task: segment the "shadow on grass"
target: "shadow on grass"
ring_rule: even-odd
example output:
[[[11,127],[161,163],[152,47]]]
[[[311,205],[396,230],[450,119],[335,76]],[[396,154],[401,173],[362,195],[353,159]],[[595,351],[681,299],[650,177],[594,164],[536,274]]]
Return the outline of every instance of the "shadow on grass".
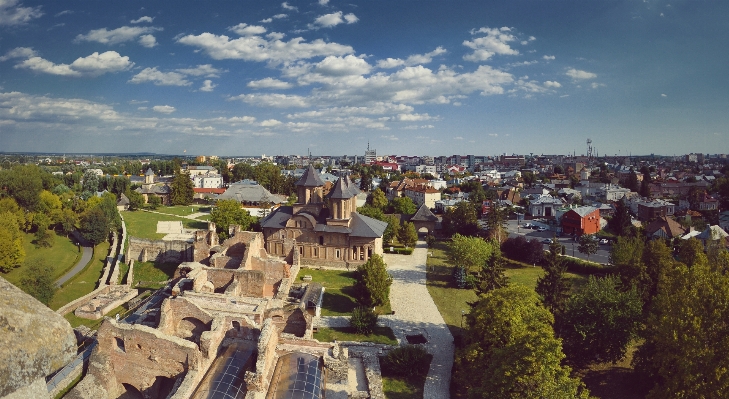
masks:
[[[186,228],[191,229],[199,230],[203,230],[207,229],[208,225],[208,223],[204,221],[188,220],[189,221],[185,221]]]
[[[322,305],[323,310],[326,315],[349,315],[357,305],[354,299],[348,295],[353,289],[350,287],[346,287],[340,290],[338,289],[327,289],[324,294]]]

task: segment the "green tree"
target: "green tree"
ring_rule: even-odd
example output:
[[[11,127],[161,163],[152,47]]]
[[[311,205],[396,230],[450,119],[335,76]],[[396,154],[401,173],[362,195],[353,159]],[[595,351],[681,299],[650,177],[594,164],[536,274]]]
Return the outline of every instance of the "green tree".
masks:
[[[500,252],[498,244],[493,241],[486,241],[479,237],[472,237],[455,234],[448,245],[447,254],[451,265],[464,267],[467,272],[476,272],[486,265],[490,261],[492,257],[500,256]]]
[[[138,210],[143,208],[144,204],[144,199],[143,195],[137,192],[132,190],[128,190],[126,195],[129,200],[129,210],[134,211]]]
[[[382,210],[369,204],[364,205],[364,206],[357,208],[357,213],[366,216],[376,219],[376,220],[385,221],[385,216]]]
[[[503,207],[499,206],[494,202],[490,210],[486,216],[486,225],[489,231],[489,236],[493,238],[500,243],[504,241],[508,237],[508,233],[506,231],[506,226],[507,210]]]
[[[0,171],[0,187],[4,189],[17,203],[22,208],[31,212],[36,211],[40,201],[39,195],[43,188],[43,171],[35,165],[20,165],[6,171]]]
[[[409,222],[404,222],[397,233],[398,241],[406,247],[413,247],[416,242],[417,242],[418,234],[413,223]]]
[[[388,201],[386,197],[384,192],[378,188],[377,188],[368,195],[367,200],[367,204],[373,207],[381,209],[379,210],[383,210],[388,206]]]
[[[383,243],[388,244],[392,242],[400,228],[400,220],[397,216],[393,215],[386,215],[383,221],[387,222],[388,224],[383,234]]]
[[[390,203],[391,213],[400,214],[411,215],[416,213],[417,209],[415,204],[410,198],[406,197],[395,197]]]
[[[47,306],[55,294],[56,288],[53,279],[53,268],[40,260],[36,260],[26,264],[20,282],[20,288],[27,293],[35,298],[39,301]]]
[[[564,352],[569,362],[581,368],[594,362],[617,362],[624,358],[629,344],[637,335],[642,313],[642,303],[634,286],[627,290],[621,290],[621,281],[616,277],[611,275],[600,279],[590,275],[587,285],[568,299],[564,310],[558,318],[558,335],[563,341]]]
[[[475,280],[474,287],[476,294],[480,296],[497,289],[506,287],[509,283],[508,278],[505,274],[504,262],[499,249],[496,246],[495,252],[484,264],[478,272]]]
[[[170,199],[171,205],[189,205],[192,203],[194,195],[194,185],[188,174],[180,172],[181,173],[176,173],[171,185]]]
[[[0,271],[6,273],[15,268],[20,266],[23,262],[25,257],[25,252],[23,246],[23,239],[14,217],[11,213],[7,212],[0,214]]]
[[[651,177],[649,168],[645,167],[640,168],[643,175],[643,178],[640,185],[639,193],[642,197],[649,198],[651,197],[650,187],[651,181]]]
[[[155,195],[148,195],[148,204],[150,208],[150,209],[155,210],[159,208],[162,204],[162,202],[161,198]]]
[[[98,207],[94,207],[86,211],[80,218],[80,230],[83,237],[95,245],[100,243],[107,239],[109,232],[109,221],[103,210]]]
[[[235,225],[240,225],[242,230],[249,230],[251,226],[255,221],[248,211],[242,208],[240,203],[236,199],[219,200],[214,208],[211,210],[210,217],[210,221],[215,223],[218,233],[222,233],[227,239],[230,226]]]
[[[625,203],[623,199],[619,200],[621,201],[617,201],[615,205],[616,209],[615,215],[608,221],[608,227],[615,235],[620,236],[625,236],[629,234],[632,228],[631,217],[628,212],[628,208]]]
[[[99,191],[99,184],[100,180],[98,174],[92,171],[86,171],[83,176],[83,186],[82,190],[86,192],[95,193]]]
[[[475,236],[479,230],[477,213],[472,204],[466,201],[463,201],[456,204],[454,207],[447,209],[442,218],[442,228],[444,235],[451,236],[454,234],[458,234],[470,236]]]
[[[640,189],[640,185],[638,181],[637,176],[632,167],[626,183],[626,188],[630,189],[630,191],[638,193]]]
[[[565,275],[567,269],[566,265],[561,257],[561,244],[554,238],[549,246],[549,250],[544,259],[545,260],[543,268],[546,273],[537,280],[536,291],[541,297],[544,306],[554,314],[560,314],[564,308],[566,302],[569,297],[569,293],[571,286]]]
[[[392,283],[392,278],[386,270],[387,267],[382,257],[377,254],[373,254],[369,260],[357,268],[357,280],[354,287],[357,299],[362,306],[372,307],[373,306],[383,306],[389,302],[390,287]]]
[[[232,181],[236,182],[241,180],[248,179],[255,179],[255,172],[254,168],[250,165],[246,163],[238,163],[233,167],[232,172]]]
[[[373,311],[370,307],[359,306],[353,310],[349,321],[351,327],[354,328],[357,334],[371,335],[377,325],[378,318],[378,314]]]
[[[550,312],[538,304],[539,299],[534,291],[521,285],[511,285],[504,288],[493,290],[479,299],[467,316],[467,328],[464,335],[464,346],[456,351],[454,362],[454,386],[468,398],[529,399],[562,399],[589,398],[589,393],[580,380],[570,377],[571,369],[560,364],[564,357],[560,341],[554,335],[552,327],[554,319]]]
[[[599,246],[597,238],[593,235],[587,234],[583,234],[579,239],[578,251],[582,253],[587,255],[589,262],[589,257],[597,252]]]

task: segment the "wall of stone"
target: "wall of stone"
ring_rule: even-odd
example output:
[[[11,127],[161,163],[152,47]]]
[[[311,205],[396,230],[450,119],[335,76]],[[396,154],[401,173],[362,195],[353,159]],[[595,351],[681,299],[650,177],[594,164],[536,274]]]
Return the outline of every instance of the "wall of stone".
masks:
[[[206,268],[207,276],[207,280],[213,284],[214,290],[218,291],[222,290],[229,285],[233,281],[234,277],[234,270],[226,269]]]
[[[253,391],[264,392],[268,386],[268,379],[277,359],[276,352],[276,347],[279,341],[279,337],[278,330],[271,319],[265,319],[263,325],[259,338],[257,350],[258,350],[258,355],[255,368],[255,372],[246,372],[245,380],[248,387],[249,391]]]
[[[266,282],[266,276],[264,272],[253,270],[244,270],[237,273],[238,290],[237,295],[244,296],[256,297],[260,298],[264,297]]]
[[[180,297],[168,298],[163,301],[160,312],[160,320],[158,328],[161,332],[179,337],[184,338],[179,330],[180,322],[185,318],[191,317],[196,319],[207,325],[211,326],[213,319],[212,315],[185,298]]]
[[[148,261],[167,262],[182,262],[193,261],[193,247],[192,243],[185,241],[175,241],[153,240],[138,238],[129,236],[126,258],[144,262]]]
[[[96,289],[90,293],[67,304],[56,310],[57,314],[64,315],[74,310],[83,303],[105,291],[109,291],[110,287],[105,285]]]

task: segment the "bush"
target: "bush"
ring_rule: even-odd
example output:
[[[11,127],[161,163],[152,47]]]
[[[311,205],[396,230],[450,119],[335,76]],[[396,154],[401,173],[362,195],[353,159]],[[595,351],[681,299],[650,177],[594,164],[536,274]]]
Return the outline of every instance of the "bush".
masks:
[[[377,324],[378,316],[370,307],[358,307],[354,309],[350,318],[350,326],[359,334],[368,335],[372,334]]]
[[[431,234],[428,234],[426,237],[426,243],[428,248],[432,248],[435,246],[436,240],[435,236]]]
[[[411,255],[413,252],[413,248],[403,248],[393,247],[391,252],[389,247],[388,247],[384,249],[385,254],[386,253],[396,254],[405,255]]]
[[[592,275],[603,276],[615,270],[597,263],[589,262],[584,261],[579,259],[563,256],[562,260],[567,266],[567,271],[572,273]]]
[[[463,267],[455,267],[452,275],[454,283],[457,288],[463,289],[467,288],[471,288],[469,277]]]
[[[422,346],[414,345],[406,345],[397,348],[389,352],[382,360],[382,368],[383,374],[395,375],[404,377],[423,376],[427,374],[430,366],[430,356]]]
[[[392,277],[387,273],[386,266],[381,256],[374,254],[368,261],[357,268],[357,281],[354,286],[357,299],[362,306],[383,306],[389,302],[390,287],[392,283]]]

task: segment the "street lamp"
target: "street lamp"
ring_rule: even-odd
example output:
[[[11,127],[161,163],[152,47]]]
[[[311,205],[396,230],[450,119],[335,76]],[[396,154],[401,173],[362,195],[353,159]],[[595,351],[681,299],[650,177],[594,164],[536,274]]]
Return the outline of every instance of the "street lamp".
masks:
[[[463,319],[465,315],[465,310],[461,310],[461,328],[463,328]]]

